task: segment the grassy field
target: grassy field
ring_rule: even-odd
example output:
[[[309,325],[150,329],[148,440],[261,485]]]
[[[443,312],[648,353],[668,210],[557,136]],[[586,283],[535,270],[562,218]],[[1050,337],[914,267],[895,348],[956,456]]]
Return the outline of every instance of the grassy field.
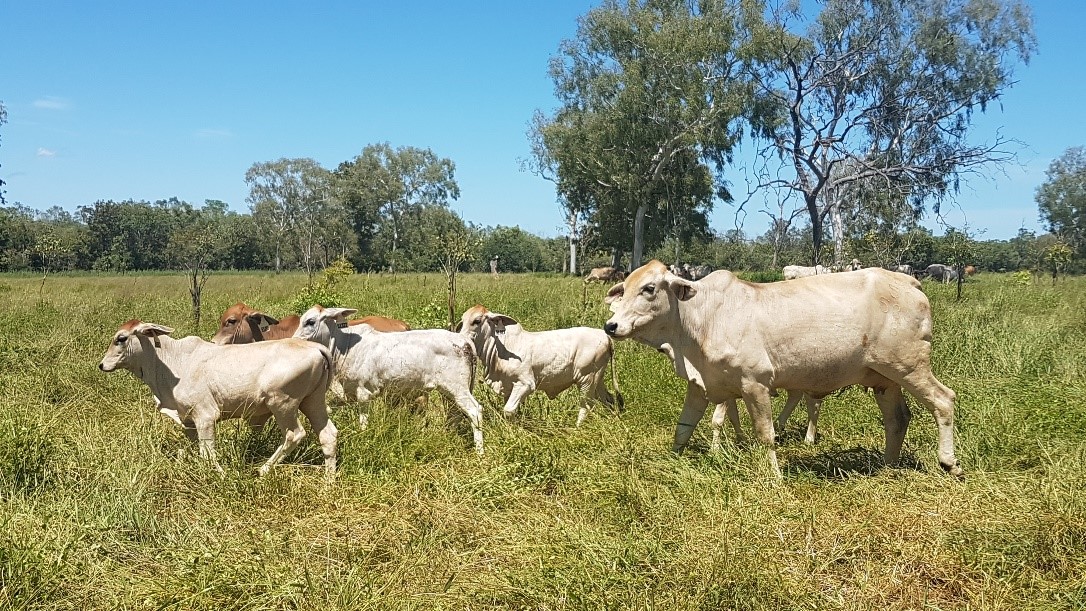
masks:
[[[487,408],[484,457],[475,456],[466,424],[446,418],[447,404],[437,399],[421,414],[404,405],[374,404],[368,431],[358,431],[353,405],[334,412],[340,431],[340,478],[329,484],[320,475],[321,455],[313,439],[264,479],[254,473],[281,439],[277,430],[254,433],[232,421],[218,426],[222,476],[193,457],[179,429],[155,412],[149,390],[127,373],[103,374],[95,368],[117,326],[132,317],[177,327],[177,336],[195,333],[183,277],[130,275],[117,277],[0,278],[0,609],[710,609],[1086,609],[1086,278],[1020,285],[1009,275],[983,275],[968,284],[962,302],[955,302],[953,288],[924,283],[935,310],[934,371],[958,393],[957,452],[968,475],[962,482],[943,474],[935,461],[935,424],[916,403],[901,468],[879,468],[883,436],[878,408],[864,392],[853,388],[825,400],[816,446],[802,444],[803,417],[795,414],[779,450],[785,481],[774,486],[761,467],[765,454],[732,446],[711,454],[707,417],[687,453],[678,458],[668,451],[684,390],[663,356],[632,342],[618,343],[616,358],[628,410],[619,416],[600,408],[576,429],[577,395],[529,397],[517,421],[501,420],[499,401],[480,384],[475,393]],[[602,286],[592,286],[584,307],[580,280],[554,277],[461,276],[460,311],[477,301],[519,319],[529,329],[601,324],[607,317]],[[444,284],[442,276],[352,276],[340,290],[343,305],[402,318],[419,327],[436,325],[443,318]],[[202,336],[209,337],[220,311],[239,299],[278,315],[286,314],[305,279],[296,275],[223,274],[207,282]]]

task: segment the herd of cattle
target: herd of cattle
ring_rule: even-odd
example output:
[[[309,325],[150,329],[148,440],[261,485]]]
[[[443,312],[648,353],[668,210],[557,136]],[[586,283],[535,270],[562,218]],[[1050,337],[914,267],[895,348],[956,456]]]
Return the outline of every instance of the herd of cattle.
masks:
[[[505,400],[504,413],[512,416],[525,396],[539,389],[552,398],[572,386],[581,390],[579,426],[596,401],[620,410],[624,404],[614,365],[611,370],[612,395],[604,380],[613,356],[612,340],[635,339],[668,356],[678,377],[687,381],[686,395],[674,436],[674,451],[681,452],[712,402],[713,446],[719,445],[724,418],[730,419],[738,440],[743,441],[736,400],[743,398],[758,441],[766,445],[777,475],[771,397],[784,390],[789,397],[776,425],[780,429],[799,401],[806,398],[808,413],[807,443],[814,442],[817,416],[824,396],[854,384],[871,389],[882,416],[886,437],[885,464],[896,464],[911,415],[902,391],[906,390],[933,414],[938,428],[938,463],[951,474],[963,473],[953,453],[954,392],[936,379],[930,368],[932,322],[930,305],[916,277],[879,268],[852,269],[846,273],[796,273],[793,281],[758,284],[703,266],[667,266],[654,260],[627,275],[613,268],[594,269],[585,280],[616,281],[605,298],[613,314],[601,329],[584,327],[530,332],[511,317],[477,305],[465,311],[455,331],[437,329],[411,330],[403,321],[378,316],[350,319],[356,309],[315,306],[304,313],[277,320],[240,302],[227,309],[211,342],[198,337],[170,338],[171,327],[131,319],[117,330],[98,368],[106,372],[124,368],[150,387],[160,412],[177,422],[216,470],[215,425],[221,419],[242,418],[255,428],[274,418],[284,439],[259,472],[264,475],[307,436],[298,414],[306,417],[322,448],[327,473],[336,471],[338,430],[328,415],[327,392],[337,401],[366,402],[378,396],[420,397],[435,389],[459,407],[471,425],[475,451],[483,453],[483,409],[473,394],[477,360],[488,385]]]

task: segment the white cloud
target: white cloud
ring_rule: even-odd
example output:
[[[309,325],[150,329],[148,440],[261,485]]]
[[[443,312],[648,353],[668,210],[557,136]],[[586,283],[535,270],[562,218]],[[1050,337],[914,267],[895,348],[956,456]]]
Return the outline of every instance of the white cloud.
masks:
[[[214,139],[229,138],[233,137],[233,133],[231,131],[223,129],[202,128],[195,131],[195,136],[200,139]]]
[[[45,96],[34,101],[32,105],[36,108],[51,110],[67,110],[71,105],[69,101],[63,98],[55,96]]]
[[[43,147],[38,147],[36,155],[39,157],[52,158],[56,156],[57,152],[54,150]]]

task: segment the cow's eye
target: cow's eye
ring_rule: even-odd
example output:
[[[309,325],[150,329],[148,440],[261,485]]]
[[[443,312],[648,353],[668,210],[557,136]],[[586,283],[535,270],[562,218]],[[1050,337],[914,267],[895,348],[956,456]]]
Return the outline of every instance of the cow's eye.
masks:
[[[478,326],[481,324],[482,320],[482,318],[476,318],[472,323],[473,326]]]
[[[226,322],[227,325],[233,325],[237,323],[237,320],[234,318],[229,318]]]
[[[116,343],[119,344],[124,344],[127,340],[127,336],[125,335],[118,335],[116,339]]]
[[[644,295],[651,296],[655,293],[656,288],[654,284],[648,284],[643,287],[641,291]]]
[[[304,322],[304,326],[309,327],[311,327],[315,325],[316,321],[315,319],[308,319]]]

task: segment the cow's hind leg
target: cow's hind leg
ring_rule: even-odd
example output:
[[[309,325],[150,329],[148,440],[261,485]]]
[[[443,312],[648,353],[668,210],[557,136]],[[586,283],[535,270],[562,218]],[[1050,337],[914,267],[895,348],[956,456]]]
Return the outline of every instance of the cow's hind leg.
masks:
[[[272,411],[277,423],[284,434],[284,440],[265,464],[260,467],[258,475],[265,475],[288,454],[293,451],[306,436],[305,430],[301,423],[296,409],[277,408]]]
[[[782,435],[786,427],[787,423],[800,399],[804,397],[804,393],[797,391],[787,391],[787,399],[784,407],[777,418],[776,425],[777,433]]]
[[[760,384],[749,384],[744,390],[743,399],[747,407],[753,426],[755,439],[767,447],[771,470],[779,480],[782,476],[775,452],[775,439],[770,389]]]
[[[932,413],[936,421],[938,429],[938,456],[940,464],[951,475],[960,476],[965,474],[954,454],[954,404],[956,397],[955,392],[941,383],[927,368],[919,368],[904,376],[901,385]]]
[[[712,424],[712,433],[711,450],[719,450],[721,447],[722,428],[726,417],[731,422],[736,439],[737,445],[743,445],[747,442],[746,437],[741,427],[737,406],[734,399],[726,399],[724,402],[720,403],[715,407],[711,422]]]
[[[896,385],[891,385],[885,388],[876,389],[875,398],[882,412],[886,441],[884,456],[884,464],[891,466],[898,464],[902,445],[907,431],[910,416],[905,399],[900,387]]]
[[[805,435],[804,442],[808,444],[815,444],[817,433],[817,422],[820,412],[820,408],[822,403],[822,399],[815,399],[810,394],[806,394],[806,398],[808,411],[808,423],[807,430]]]
[[[328,477],[334,477],[337,464],[337,447],[338,431],[335,425],[329,417],[324,392],[316,391],[303,400],[299,408],[309,421],[312,429],[317,435],[325,461],[325,472]]]

